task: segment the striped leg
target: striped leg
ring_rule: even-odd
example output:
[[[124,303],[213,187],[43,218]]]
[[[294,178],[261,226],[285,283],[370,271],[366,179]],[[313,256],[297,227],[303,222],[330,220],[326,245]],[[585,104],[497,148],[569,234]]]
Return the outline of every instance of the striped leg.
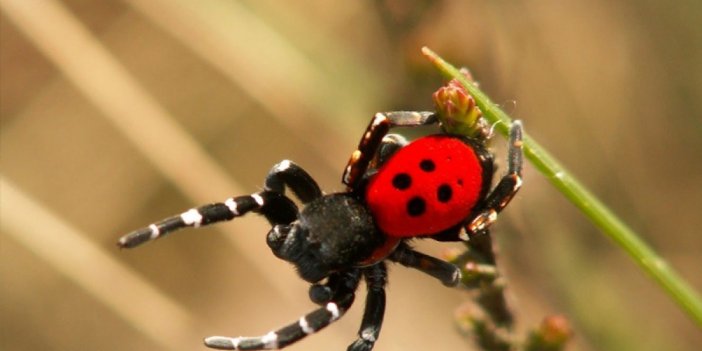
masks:
[[[522,122],[517,120],[512,123],[510,130],[510,135],[508,157],[508,172],[486,198],[484,210],[477,215],[471,222],[466,225],[466,231],[468,234],[461,238],[468,241],[470,235],[471,236],[482,232],[495,222],[498,213],[505,208],[520,188],[522,183],[521,173],[523,161],[522,140]]]
[[[281,349],[314,333],[327,326],[341,317],[351,306],[355,296],[354,292],[358,286],[360,276],[357,269],[344,276],[348,279],[341,284],[333,299],[320,308],[302,317],[296,322],[262,336],[252,337],[233,337],[213,336],[205,338],[204,342],[207,347],[226,350],[250,350]]]
[[[457,286],[461,280],[461,272],[459,268],[450,263],[422,253],[413,250],[403,243],[389,256],[389,259],[408,267],[416,269],[437,279],[447,286],[452,287]]]
[[[318,185],[310,175],[306,171],[290,160],[284,160],[272,167],[266,178],[264,188],[265,190],[274,191],[282,194],[285,190],[285,186],[289,187],[298,198],[304,203],[306,203],[322,196],[322,192]]]
[[[318,305],[322,306],[331,301],[336,292],[340,289],[341,284],[354,280],[349,277],[345,277],[348,275],[358,275],[360,271],[356,270],[351,271],[335,272],[329,275],[329,276],[324,283],[316,283],[311,285],[309,289],[309,297],[311,301]]]
[[[214,203],[191,209],[179,215],[168,218],[132,232],[119,239],[118,246],[122,248],[132,248],[145,242],[159,238],[179,229],[190,227],[197,227],[223,221],[227,221],[253,211],[259,212],[266,216],[269,221],[277,223],[289,223],[297,217],[297,207],[282,194],[268,191],[264,191],[255,194],[230,198],[222,203]]]
[[[348,347],[347,351],[368,351],[372,350],[375,343],[379,336],[384,316],[386,296],[385,293],[385,286],[387,282],[387,271],[385,263],[381,262],[367,268],[363,272],[368,291],[364,313],[361,326],[358,333],[358,339]]]
[[[352,154],[342,178],[342,182],[352,189],[357,185],[368,168],[382,142],[384,137],[391,128],[396,127],[406,127],[419,126],[431,124],[438,122],[436,115],[432,112],[394,111],[396,112],[376,113],[367,128],[361,140],[357,149]]]

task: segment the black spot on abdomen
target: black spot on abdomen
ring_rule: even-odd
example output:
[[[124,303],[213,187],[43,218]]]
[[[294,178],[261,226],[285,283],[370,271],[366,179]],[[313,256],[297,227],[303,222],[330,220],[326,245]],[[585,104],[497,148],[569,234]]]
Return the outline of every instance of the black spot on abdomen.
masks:
[[[426,172],[431,172],[435,170],[436,166],[433,160],[429,159],[425,159],[421,161],[419,165],[422,170]]]
[[[450,185],[446,184],[443,184],[438,187],[437,192],[437,198],[439,202],[445,203],[451,200],[452,196],[452,189]]]
[[[420,197],[417,196],[410,199],[407,204],[407,213],[412,217],[417,217],[425,213],[426,209],[426,204],[425,200]]]
[[[400,190],[404,190],[410,187],[412,182],[412,180],[410,176],[406,173],[400,173],[396,175],[395,175],[392,180],[392,184],[395,188]]]

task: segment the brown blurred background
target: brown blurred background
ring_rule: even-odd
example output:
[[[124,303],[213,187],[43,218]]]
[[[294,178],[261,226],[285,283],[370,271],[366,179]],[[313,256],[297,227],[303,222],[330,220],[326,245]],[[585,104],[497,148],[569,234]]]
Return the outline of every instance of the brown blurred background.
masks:
[[[259,335],[293,320],[314,307],[307,299],[307,288],[288,265],[274,258],[265,245],[266,221],[253,216],[214,227],[180,233],[135,250],[118,251],[114,244],[120,234],[196,205],[258,190],[269,167],[287,157],[307,168],[328,192],[339,190],[341,170],[369,118],[377,110],[432,109],[430,94],[442,80],[419,53],[425,44],[455,64],[469,67],[483,88],[606,203],[659,252],[699,291],[702,287],[702,219],[699,208],[702,191],[702,3],[696,0],[660,1],[342,1],[30,0],[0,0],[0,75],[2,236],[0,240],[0,349],[7,350],[202,350],[201,337],[214,334]],[[544,315],[560,313],[570,317],[577,335],[570,350],[692,350],[702,344],[701,331],[665,294],[533,169],[527,165],[525,187],[495,227],[502,268],[509,280],[521,331],[538,323]],[[455,330],[453,312],[468,295],[445,287],[416,272],[392,265],[386,319],[377,350],[470,350],[474,347]],[[355,338],[364,299],[361,292],[354,308],[332,327],[293,346],[289,350],[342,350]],[[451,244],[419,243],[420,249],[436,254]],[[494,143],[501,160],[503,138]]]

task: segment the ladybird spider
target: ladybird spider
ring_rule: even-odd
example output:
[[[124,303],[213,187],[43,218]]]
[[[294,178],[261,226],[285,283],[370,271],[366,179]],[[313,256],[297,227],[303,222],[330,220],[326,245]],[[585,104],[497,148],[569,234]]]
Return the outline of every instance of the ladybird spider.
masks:
[[[310,175],[295,163],[285,160],[274,166],[266,177],[263,191],[192,209],[130,233],[120,239],[118,245],[123,248],[131,248],[185,227],[197,227],[235,218],[253,211],[266,217],[272,227],[267,236],[267,244],[277,257],[293,264],[301,278],[312,284],[309,290],[310,299],[321,307],[282,328],[257,337],[206,337],[203,343],[210,348],[236,350],[280,349],[322,329],[342,316],[351,307],[361,278],[365,280],[368,292],[364,313],[357,338],[347,349],[352,351],[371,350],[379,335],[385,308],[386,260],[416,269],[437,279],[447,286],[457,286],[461,280],[461,271],[452,264],[413,250],[407,243],[409,239],[427,237],[443,241],[467,240],[476,235],[486,233],[500,211],[507,205],[521,185],[522,152],[521,148],[522,128],[519,120],[511,124],[508,157],[508,171],[490,192],[494,167],[492,155],[487,151],[483,140],[443,133],[424,137],[408,143],[400,136],[388,133],[390,128],[428,125],[439,122],[435,113],[399,111],[375,114],[347,165],[342,180],[347,187],[346,191],[325,195]],[[286,186],[294,193],[303,205],[301,211],[285,193]]]

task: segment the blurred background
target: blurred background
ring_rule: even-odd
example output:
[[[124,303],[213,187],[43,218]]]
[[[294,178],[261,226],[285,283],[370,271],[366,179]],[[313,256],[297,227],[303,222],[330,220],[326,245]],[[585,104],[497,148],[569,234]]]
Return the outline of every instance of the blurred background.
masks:
[[[675,267],[699,291],[702,287],[702,217],[698,214],[702,195],[702,3],[696,0],[660,1],[332,1],[110,0],[0,0],[1,229],[0,246],[0,349],[9,350],[205,350],[200,338],[209,335],[259,335],[297,319],[315,306],[307,298],[307,287],[287,264],[274,258],[265,244],[266,222],[254,216],[195,231],[186,231],[134,250],[117,250],[114,242],[124,233],[196,205],[258,190],[271,165],[290,158],[309,170],[327,192],[342,190],[340,173],[374,111],[432,109],[431,94],[443,80],[419,52],[424,44],[455,64],[469,67],[483,89],[512,116],[524,120],[525,128]],[[500,265],[507,278],[522,334],[549,314],[564,314],[572,321],[576,336],[570,350],[693,350],[702,343],[702,332],[631,260],[557,192],[527,164],[523,189],[492,231],[500,245]],[[469,296],[413,271],[392,265],[386,319],[376,350],[475,350],[454,325],[454,311]],[[356,336],[365,296],[361,289],[355,307],[336,324],[288,349],[293,350],[343,350]],[[437,254],[452,244],[418,243],[420,250]],[[501,136],[493,142],[500,161],[504,158]]]

